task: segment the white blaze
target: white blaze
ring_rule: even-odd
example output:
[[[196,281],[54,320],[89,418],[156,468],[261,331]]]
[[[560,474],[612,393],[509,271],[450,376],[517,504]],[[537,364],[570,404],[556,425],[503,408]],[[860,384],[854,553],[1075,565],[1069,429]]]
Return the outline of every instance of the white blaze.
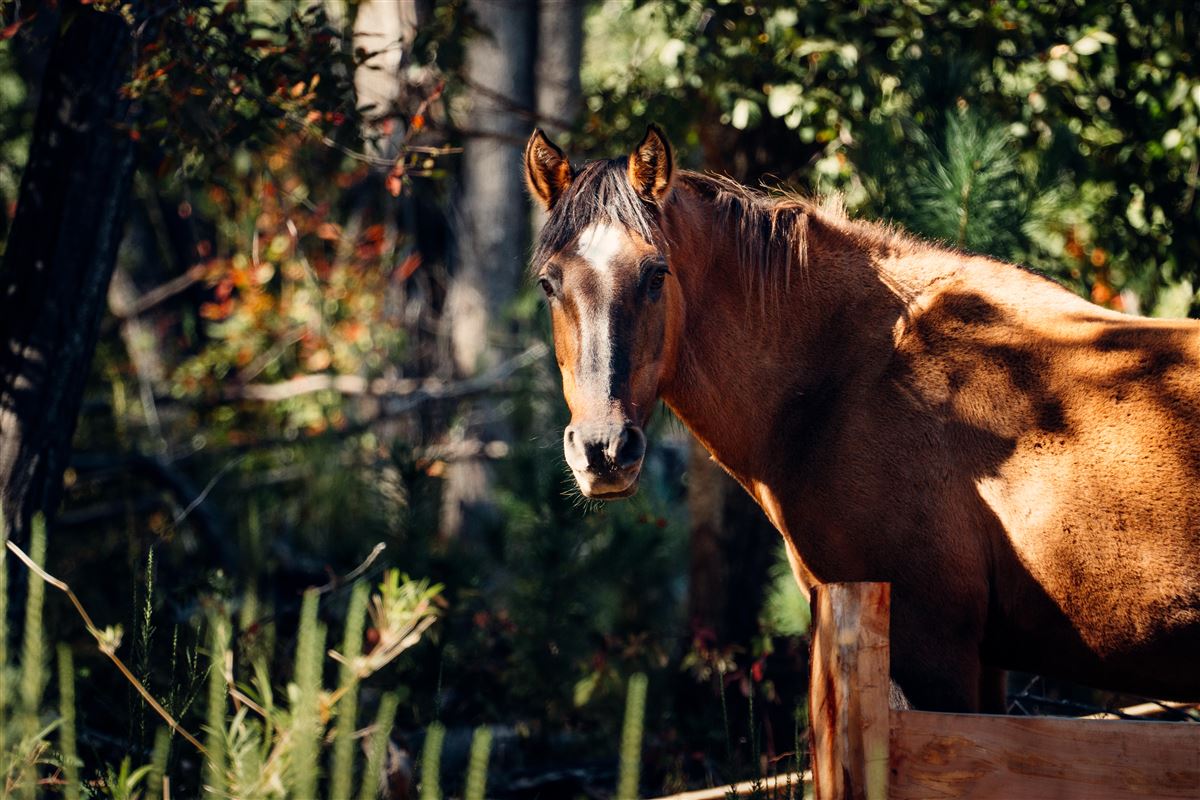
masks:
[[[624,235],[620,229],[610,224],[593,224],[581,232],[578,241],[578,255],[588,263],[594,274],[597,292],[594,304],[589,308],[581,308],[581,372],[583,376],[595,376],[594,388],[608,392],[613,366],[612,306],[614,299],[615,276],[613,261],[621,251]]]

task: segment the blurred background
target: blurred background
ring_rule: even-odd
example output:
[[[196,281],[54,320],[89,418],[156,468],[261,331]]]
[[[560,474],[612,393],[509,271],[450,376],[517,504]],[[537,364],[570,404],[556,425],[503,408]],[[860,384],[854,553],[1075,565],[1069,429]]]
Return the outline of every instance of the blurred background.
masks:
[[[364,727],[389,697],[396,713],[386,768],[386,797],[415,795],[428,726],[437,722],[445,794],[460,795],[474,729],[492,733],[488,797],[597,797],[613,795],[630,676],[647,675],[639,791],[647,797],[803,767],[808,605],[793,584],[775,531],[665,410],[656,417],[642,490],[631,500],[601,506],[581,500],[560,454],[566,412],[549,343],[548,313],[524,271],[539,221],[524,191],[521,153],[531,129],[540,125],[577,161],[626,153],[655,121],[671,136],[680,166],[808,193],[842,193],[852,214],[893,221],[920,235],[1041,270],[1097,303],[1132,313],[1180,317],[1200,311],[1200,7],[1191,2],[1044,1],[722,2],[715,0],[195,0],[187,2],[0,1],[0,497],[14,543],[29,548],[38,511],[48,515],[45,569],[71,586],[98,626],[123,626],[118,656],[185,729],[221,733],[230,778],[215,777],[110,663],[66,598],[54,591],[29,615],[36,579],[8,557],[8,633],[0,632],[0,673],[12,688],[59,643],[74,657],[76,757],[47,732],[43,750],[5,751],[6,796],[41,774],[51,795],[75,780],[94,796],[162,796],[153,779],[170,772],[177,796],[256,796],[236,787],[239,699],[209,690],[216,673],[297,697],[306,587],[322,587],[311,613],[349,647],[363,614],[353,589],[392,570],[435,585],[421,642],[356,682]],[[65,688],[42,675],[8,712],[53,723]],[[367,650],[389,632],[387,618],[369,617]],[[157,765],[148,778],[121,778],[121,762]],[[41,623],[45,651],[17,651]],[[290,783],[257,796],[305,796]],[[273,752],[270,725],[256,729],[264,753]],[[322,667],[330,689],[338,665]]]

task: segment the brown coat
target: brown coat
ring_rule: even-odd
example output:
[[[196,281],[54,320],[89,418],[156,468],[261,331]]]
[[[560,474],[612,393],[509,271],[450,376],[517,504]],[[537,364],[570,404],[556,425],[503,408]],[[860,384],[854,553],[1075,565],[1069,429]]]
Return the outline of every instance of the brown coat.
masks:
[[[598,414],[619,415],[627,427],[643,425],[654,395],[660,396],[761,506],[785,537],[800,584],[860,579],[893,583],[893,676],[916,707],[953,710],[997,709],[1003,701],[999,669],[1019,669],[1166,698],[1200,699],[1200,376],[1200,322],[1139,319],[1098,308],[1043,277],[1009,264],[938,247],[799,199],[768,199],[720,178],[668,174],[666,190],[650,192],[649,235],[591,198],[602,171],[623,168],[617,161],[590,165],[560,188],[562,215],[585,217],[587,208],[621,226],[628,243],[610,260],[617,275],[656,249],[670,267],[661,302],[640,299],[636,289],[610,291],[632,333],[616,345],[627,347],[628,376],[611,380],[607,398],[568,392],[576,430]],[[572,315],[555,310],[555,337],[564,373],[574,385],[579,346]],[[535,271],[569,249],[568,218],[544,237]],[[565,289],[551,307],[585,307]]]

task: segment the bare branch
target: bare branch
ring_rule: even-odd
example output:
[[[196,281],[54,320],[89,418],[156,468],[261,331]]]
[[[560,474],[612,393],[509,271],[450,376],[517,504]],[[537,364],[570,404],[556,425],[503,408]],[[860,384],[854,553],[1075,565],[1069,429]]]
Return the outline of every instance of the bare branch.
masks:
[[[7,548],[27,567],[43,581],[65,593],[81,617],[89,633],[96,641],[99,650],[111,660],[122,674],[133,686],[153,710],[177,733],[190,743],[202,754],[207,756],[207,751],[190,733],[180,726],[174,718],[150,693],[117,656],[108,636],[95,625],[92,619],[67,583],[56,578],[40,567],[19,547],[11,540],[7,540]]]
[[[517,372],[541,359],[548,352],[545,343],[538,342],[512,358],[503,362],[473,378],[455,382],[448,382],[431,379],[422,381],[380,379],[369,381],[361,376],[320,374],[304,376],[273,384],[248,384],[227,388],[222,395],[228,401],[246,400],[266,402],[277,402],[322,391],[333,390],[345,395],[373,397],[386,401],[385,414],[394,415],[431,401],[459,398],[491,390]]]
[[[141,315],[172,298],[185,291],[198,282],[203,278],[205,271],[202,266],[193,266],[183,274],[167,281],[144,293],[128,304],[120,307],[115,306],[111,308],[112,316],[119,320],[129,319]]]

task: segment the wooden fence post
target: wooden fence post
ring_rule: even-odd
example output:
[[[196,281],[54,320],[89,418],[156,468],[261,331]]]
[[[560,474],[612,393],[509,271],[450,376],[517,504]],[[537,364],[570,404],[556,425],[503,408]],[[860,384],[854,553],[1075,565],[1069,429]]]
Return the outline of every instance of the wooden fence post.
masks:
[[[889,747],[889,643],[890,585],[879,583],[819,584],[812,594],[813,630],[809,699],[815,800],[885,800],[888,792]]]

